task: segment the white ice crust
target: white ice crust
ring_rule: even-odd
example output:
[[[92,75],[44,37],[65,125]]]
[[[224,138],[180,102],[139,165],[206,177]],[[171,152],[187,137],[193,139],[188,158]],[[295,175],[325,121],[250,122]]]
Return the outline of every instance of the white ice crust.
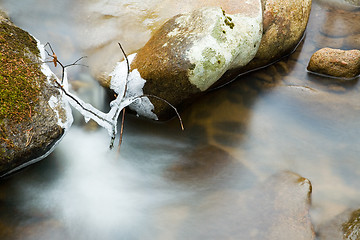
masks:
[[[59,94],[51,97],[48,103],[56,114],[58,118],[57,124],[64,130],[64,134],[53,145],[50,150],[41,156],[19,166],[4,175],[6,175],[39,161],[48,156],[55,148],[69,130],[73,122],[73,118],[70,106],[71,105],[83,115],[86,121],[92,119],[107,130],[113,141],[117,132],[117,125],[120,112],[129,105],[141,115],[156,119],[158,118],[156,116],[152,111],[154,107],[146,96],[145,98],[142,90],[145,83],[137,70],[132,71],[127,77],[127,67],[126,62],[120,62],[111,75],[112,76],[111,87],[118,95],[116,99],[110,103],[110,111],[105,113],[97,109],[90,104],[85,102],[69,91],[69,86],[66,69],[64,69],[64,74],[62,83],[45,63],[46,53],[44,46],[35,38],[37,42],[37,46],[40,52],[41,68],[42,73],[47,77],[48,84],[58,88]],[[58,111],[59,107],[60,108],[65,110],[65,120]],[[129,56],[130,61],[136,56]],[[53,83],[54,80],[58,82]]]
[[[135,98],[135,101],[129,105],[130,109],[136,111],[138,115],[146,117],[150,119],[159,120],[155,113],[152,112],[154,108],[148,97],[144,96],[143,90],[146,80],[142,78],[140,74],[136,68],[130,72],[129,76],[127,76],[127,65],[126,61],[121,61],[123,62],[118,62],[114,70],[110,75],[111,77],[110,88],[115,91],[119,95],[125,96],[124,95],[126,85],[126,89],[125,98]],[[128,56],[129,63],[131,64],[136,55],[136,53]],[[127,85],[125,84],[127,80]]]

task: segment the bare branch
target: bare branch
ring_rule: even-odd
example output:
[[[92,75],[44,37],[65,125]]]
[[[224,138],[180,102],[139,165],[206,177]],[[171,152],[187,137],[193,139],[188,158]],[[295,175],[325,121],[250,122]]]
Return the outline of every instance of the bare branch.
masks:
[[[180,115],[175,106],[174,107],[171,103],[164,99],[155,95],[147,94],[145,94],[136,98],[151,97],[157,99],[164,102],[172,108],[173,108],[179,120],[180,124],[182,130],[184,131],[184,127],[182,119]]]
[[[81,57],[74,62],[74,63],[66,65],[64,65],[58,60],[57,56],[54,51],[50,43],[48,41],[44,46],[44,48],[49,57],[53,58],[52,59],[52,61],[47,61],[45,62],[50,62],[54,63],[54,65],[56,68],[58,63],[61,66],[62,70],[61,82],[62,84],[64,79],[65,69],[68,67],[74,66],[78,66],[89,67],[86,65],[82,64],[78,64],[78,62],[85,58],[87,58],[87,56],[85,56]],[[47,51],[46,46],[49,46],[50,50],[51,50],[52,54],[49,53],[49,51]]]
[[[125,84],[125,88],[123,97],[125,97],[127,89],[128,78],[130,74],[130,65],[127,55],[124,50],[121,44],[118,41],[118,44],[123,54],[126,61],[127,67],[127,74]]]
[[[184,130],[183,122],[176,108],[171,103],[160,97],[149,94],[144,94],[140,96],[126,96],[130,72],[130,62],[121,44],[118,43],[126,61],[127,67],[127,73],[124,85],[124,92],[121,97],[119,94],[111,103],[111,110],[107,113],[101,112],[90,104],[86,103],[79,98],[68,91],[67,86],[67,81],[66,68],[73,66],[85,66],[85,65],[78,63],[86,57],[81,57],[71,64],[63,65],[58,59],[50,43],[47,43],[44,48],[48,56],[52,58],[52,61],[45,61],[53,63],[55,67],[59,64],[62,69],[61,83],[56,77],[55,83],[56,87],[62,91],[68,99],[68,102],[76,109],[87,119],[92,119],[98,123],[101,126],[107,129],[111,139],[109,147],[111,149],[113,148],[116,137],[118,119],[121,112],[122,114],[118,151],[119,153],[122,142],[124,130],[124,124],[126,111],[126,107],[137,100],[146,97],[154,98],[164,102],[173,108],[180,122],[181,129]],[[50,50],[45,49],[46,45]],[[65,87],[62,85],[65,80]]]
[[[122,142],[124,127],[125,116],[126,108],[124,108],[122,112],[121,128],[120,131],[119,143],[118,148],[118,153],[120,153],[120,150]]]

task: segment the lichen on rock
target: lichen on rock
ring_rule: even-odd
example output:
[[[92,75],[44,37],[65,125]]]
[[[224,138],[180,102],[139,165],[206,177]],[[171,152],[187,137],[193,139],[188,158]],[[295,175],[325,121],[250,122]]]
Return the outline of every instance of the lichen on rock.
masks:
[[[262,13],[260,1],[254,6],[256,14],[252,13],[248,15],[242,13],[229,15],[219,7],[204,7],[191,12],[177,15],[166,22],[138,52],[131,64],[131,70],[137,70],[145,81],[144,93],[159,96],[177,107],[210,87],[229,69],[246,65],[255,55],[259,46],[262,35]],[[161,119],[173,114],[171,107],[162,101],[150,99],[155,107],[154,112]]]
[[[217,87],[231,81],[239,75],[264,67],[277,61],[283,57],[292,53],[296,48],[298,46],[304,35],[311,12],[312,0],[292,0],[288,1],[276,0],[262,0],[263,12],[263,34],[260,45],[255,57],[246,66],[229,70],[216,84]]]

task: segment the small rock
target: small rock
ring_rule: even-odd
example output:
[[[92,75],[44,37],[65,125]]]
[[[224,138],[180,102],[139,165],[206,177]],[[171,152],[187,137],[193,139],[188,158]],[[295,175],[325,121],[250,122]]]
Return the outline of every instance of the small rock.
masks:
[[[323,48],[313,54],[307,67],[308,71],[321,74],[337,77],[350,79],[355,77],[360,74],[360,50],[350,50],[346,51],[338,49]]]
[[[45,59],[44,52],[41,53],[39,49],[40,44],[30,34],[14,25],[5,17],[0,17],[0,91],[0,176],[39,160],[51,152],[54,146],[64,134],[65,130],[72,123],[72,118],[69,114],[70,108],[63,102],[61,92],[51,84],[53,79],[49,69],[44,66],[40,67],[41,59]],[[45,75],[44,72],[49,74]]]
[[[262,34],[262,14],[260,1],[254,1],[250,4],[244,4],[246,11],[230,15],[226,14],[220,7],[206,7],[184,14],[177,15],[165,23],[152,37],[143,48],[139,50],[131,65],[131,71],[137,70],[145,81],[144,92],[164,99],[177,107],[207,89],[213,84],[230,68],[237,68],[246,65],[255,55],[259,46]],[[173,109],[163,101],[150,99],[155,106],[154,113],[160,118],[167,118],[173,114]]]

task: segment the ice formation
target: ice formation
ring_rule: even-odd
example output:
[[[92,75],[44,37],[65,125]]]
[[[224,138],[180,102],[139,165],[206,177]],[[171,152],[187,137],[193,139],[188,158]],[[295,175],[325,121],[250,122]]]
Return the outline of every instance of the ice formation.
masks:
[[[154,108],[148,97],[144,96],[143,90],[146,80],[142,78],[140,74],[136,68],[128,74],[127,65],[126,61],[118,62],[118,63],[113,72],[109,75],[113,78],[111,78],[110,88],[119,95],[125,96],[125,98],[135,98],[135,101],[129,105],[130,109],[136,111],[140,115],[146,117],[150,119],[158,120],[158,117],[152,111]],[[128,55],[129,64],[135,58],[136,54]]]
[[[87,122],[91,119],[107,130],[112,140],[110,146],[111,149],[117,132],[117,124],[120,113],[124,108],[130,105],[139,115],[145,116],[153,119],[157,119],[157,117],[152,111],[154,107],[149,100],[143,93],[143,87],[145,83],[145,79],[142,79],[138,71],[136,69],[129,73],[127,62],[124,61],[119,63],[111,74],[111,88],[117,95],[116,99],[110,103],[110,111],[107,113],[102,112],[90,104],[85,102],[69,91],[69,86],[66,68],[64,70],[62,78],[63,82],[59,80],[46,64],[42,64],[42,70],[45,75],[48,76],[48,80],[55,78],[55,84],[65,97],[65,102],[61,103],[63,106],[68,107],[68,103],[82,114]],[[72,116],[69,110],[71,116],[67,116],[69,122],[62,123],[59,119],[59,126],[63,127],[66,132],[72,123]],[[59,103],[60,100],[54,97],[49,100],[49,106],[54,106]],[[43,63],[45,60],[45,50],[43,45],[38,45],[41,53],[42,61]],[[129,56],[128,60],[131,62],[135,56],[135,54]]]

